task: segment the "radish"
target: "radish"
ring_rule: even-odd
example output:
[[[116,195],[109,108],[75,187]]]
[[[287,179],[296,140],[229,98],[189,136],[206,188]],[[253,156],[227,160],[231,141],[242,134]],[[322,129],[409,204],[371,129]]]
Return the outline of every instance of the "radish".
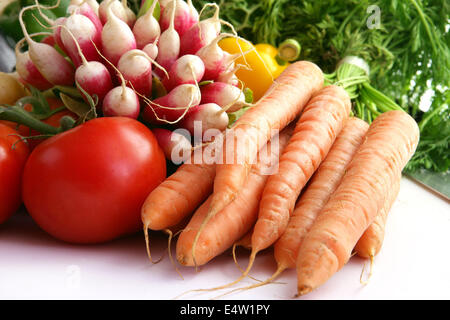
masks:
[[[136,14],[128,7],[127,0],[122,0],[121,4],[122,4],[125,10],[126,15],[127,19],[127,24],[132,28],[136,21]]]
[[[82,59],[79,53],[78,45],[87,61],[100,61],[100,57],[95,47],[95,46],[101,50],[101,34],[90,19],[83,15],[74,13],[66,19],[61,31],[61,39],[68,55],[77,68],[82,63]]]
[[[182,55],[187,54],[196,54],[198,50],[209,44],[219,35],[221,28],[221,21],[219,18],[219,8],[216,4],[216,9],[213,17],[200,21],[192,26],[189,30],[186,31],[181,38],[180,46],[180,50]]]
[[[24,83],[29,84],[38,89],[42,91],[50,89],[53,85],[45,79],[36,67],[29,55],[28,51],[25,52],[21,52],[20,49],[26,40],[24,38],[17,43],[15,47],[16,65],[16,70],[20,78]],[[39,34],[34,34],[30,36],[41,35]]]
[[[138,18],[136,22],[133,27],[133,33],[136,39],[137,48],[142,49],[148,44],[153,43],[158,39],[161,33],[160,25],[158,21],[154,16],[154,11],[158,2],[157,0],[154,0],[151,6],[144,15]]]
[[[118,116],[129,117],[134,119],[138,118],[140,110],[140,104],[138,95],[134,91],[134,90],[126,86],[126,82],[122,75],[119,72],[119,76],[122,81],[121,85],[114,88],[109,91],[104,98],[102,106],[103,114],[105,116]]]
[[[19,17],[19,21],[24,35],[29,47],[29,56],[36,67],[46,80],[55,85],[64,85],[71,86],[74,81],[74,67],[61,55],[58,52],[55,48],[47,44],[34,41],[29,35],[23,21],[23,12],[29,9],[38,7],[38,5],[34,5],[32,6],[24,7],[20,12]]]
[[[68,8],[67,10],[69,14],[77,13],[82,15],[88,18],[95,26],[99,34],[100,33],[101,33],[103,26],[103,25],[98,16],[98,14],[92,7],[90,3],[86,2],[81,2],[78,4],[71,4]],[[98,13],[98,4],[97,6],[97,11]]]
[[[118,0],[103,0],[100,4],[98,9],[100,21],[101,21],[103,25],[105,25],[109,19],[108,10],[108,6],[112,10],[115,16],[119,19],[127,23],[128,25],[128,15],[126,10],[122,3]]]
[[[195,7],[194,6],[192,2],[192,0],[187,0],[187,3],[189,7],[190,12],[191,26],[197,23],[198,23],[199,19],[199,14]]]
[[[201,92],[201,104],[210,103],[214,103],[220,106],[224,111],[229,112],[234,112],[239,110],[244,106],[248,105],[245,100],[245,96],[241,89],[237,87],[230,84],[219,82],[215,82],[210,84],[205,85],[200,88]]]
[[[152,130],[152,131],[155,136],[167,159],[174,163],[178,165],[185,161],[190,155],[192,150],[192,146],[191,141],[187,138],[185,134],[181,134],[179,129],[172,131],[166,129],[160,128],[156,128]]]
[[[54,36],[50,34],[50,35],[47,36],[43,38],[40,42],[47,44],[51,46],[55,46],[56,44],[56,42]]]
[[[134,49],[125,53],[120,59],[118,63],[118,69],[119,71],[127,81],[131,83],[131,87],[135,90],[137,94],[144,97],[151,96],[152,90],[152,64],[153,64],[164,72],[166,72],[159,64],[147,55],[144,51],[138,49]],[[167,72],[165,76],[168,76]]]
[[[166,95],[158,98],[152,101],[145,99],[148,106],[143,111],[143,116],[144,120],[151,124],[165,124],[163,123],[173,124],[179,122],[185,115],[189,113],[194,106],[200,104],[201,98],[201,94],[198,86],[190,84],[184,84],[178,86],[173,89]]]
[[[103,100],[108,92],[112,89],[113,85],[110,73],[106,67],[101,62],[95,61],[88,61],[83,59],[81,65],[76,69],[75,78],[77,83],[95,100],[95,96],[97,96],[98,102],[98,106],[102,105]]]
[[[118,70],[123,74],[124,79],[130,82],[133,89],[140,95],[146,96],[150,96],[152,91],[152,65],[150,59],[144,56],[146,52],[136,49],[129,51],[122,55],[119,61],[117,66]]]
[[[160,5],[160,18],[162,15],[164,10],[167,6],[167,5],[173,1],[174,0],[160,0],[158,1]]]
[[[168,29],[163,32],[162,33],[158,42],[158,52],[161,53],[157,57],[156,61],[166,70],[169,70],[172,65],[179,56],[180,50],[180,38],[177,32],[174,28],[174,21],[176,9],[176,0],[173,0],[174,5],[172,6],[171,15],[171,20]],[[161,72],[157,72],[158,75],[161,76]]]
[[[109,5],[106,9],[107,10],[108,20],[104,26],[101,36],[102,50],[103,55],[113,64],[116,65],[122,55],[126,52],[131,50],[136,49],[136,41],[132,32],[129,26],[123,21],[116,17]],[[115,2],[110,2],[111,4]]]
[[[181,0],[176,0],[167,4],[166,9],[162,14],[159,22],[161,26],[161,30],[165,30],[169,27],[171,19],[171,14],[173,6],[176,5],[176,9],[174,21],[174,27],[180,36],[180,37],[191,27],[198,22],[198,12],[196,16],[194,12],[195,8],[189,6],[185,1]]]
[[[81,62],[80,66],[75,70],[75,83],[79,86],[95,101],[95,97],[97,97],[97,106],[101,106],[103,100],[106,95],[113,87],[111,76],[107,68],[101,63],[97,61],[88,61],[83,53],[79,44],[75,37],[70,30],[67,29],[66,31],[71,37],[76,46]],[[81,92],[85,100],[88,101],[87,97]]]
[[[157,43],[158,39],[157,39],[152,43],[150,43],[145,46],[142,50],[143,51],[152,59],[154,60],[157,58],[158,54],[158,48]]]
[[[181,84],[198,84],[202,79],[204,75],[205,71],[205,67],[202,60],[198,56],[192,55],[184,55],[177,59],[174,63],[170,69],[168,73],[168,77],[165,77],[162,82],[166,90],[169,91],[175,87]]]
[[[56,43],[60,48],[63,52],[67,53],[66,48],[65,48],[61,38],[61,28],[58,26],[64,25],[65,21],[66,21],[66,17],[61,17],[55,20],[53,20],[49,18],[41,11],[42,5],[36,4],[38,11],[39,12],[41,17],[51,26],[50,28],[54,30],[53,33],[54,38]],[[44,7],[47,8],[47,9],[52,7]]]
[[[241,86],[241,82],[237,76],[236,75],[236,71],[242,67],[244,67],[250,70],[250,68],[246,66],[239,64],[237,65],[233,65],[228,69],[224,72],[219,75],[216,79],[217,82],[227,83],[239,88]]]
[[[95,0],[71,0],[69,6],[70,9],[70,6],[81,6],[85,3],[89,5],[93,11],[97,16],[98,18],[99,10],[99,5],[97,1]]]
[[[227,113],[218,105],[214,103],[207,103],[205,104],[201,104],[193,108],[193,110],[188,114],[180,121],[179,126],[188,130],[192,135],[196,135],[199,129],[201,130],[202,138],[208,130],[212,129],[216,129],[220,131],[224,131],[227,127],[229,123],[229,119]]]
[[[219,35],[209,44],[200,49],[196,54],[198,56],[202,59],[205,65],[205,74],[203,80],[215,80],[222,74],[229,70],[234,68],[234,61],[239,58],[254,50],[253,48],[246,51],[234,54],[230,54],[226,51],[222,50],[218,44],[224,37],[231,37],[239,39],[241,38],[231,34],[223,33]]]

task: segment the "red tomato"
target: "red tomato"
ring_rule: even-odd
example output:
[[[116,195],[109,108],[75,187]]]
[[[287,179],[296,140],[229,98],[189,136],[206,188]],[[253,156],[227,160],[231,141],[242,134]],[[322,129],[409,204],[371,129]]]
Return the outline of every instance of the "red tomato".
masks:
[[[28,155],[28,147],[25,142],[21,141],[17,131],[3,124],[0,124],[0,224],[4,222],[14,213],[18,210],[21,204],[21,181],[23,169]]]
[[[98,243],[105,242],[126,234],[133,233],[142,228],[140,213],[142,204],[150,192],[166,178],[166,164],[164,154],[152,132],[139,121],[123,117],[105,117],[88,121],[84,124],[45,140],[35,148],[25,166],[23,180],[23,199],[28,212],[40,227],[54,237],[71,243]]]

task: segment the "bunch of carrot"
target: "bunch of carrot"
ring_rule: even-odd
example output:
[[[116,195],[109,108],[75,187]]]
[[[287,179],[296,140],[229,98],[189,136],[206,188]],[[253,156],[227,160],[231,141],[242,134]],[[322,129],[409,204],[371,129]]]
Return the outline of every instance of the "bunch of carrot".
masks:
[[[414,153],[419,137],[418,125],[408,114],[402,111],[390,111],[380,115],[370,126],[362,120],[350,116],[351,106],[350,98],[343,88],[333,85],[324,86],[322,70],[314,64],[306,61],[299,61],[289,66],[276,81],[267,94],[245,113],[222,138],[216,164],[184,164],[149,195],[142,209],[142,218],[145,232],[175,228],[181,232],[176,245],[176,258],[182,266],[201,266],[238,243],[251,249],[249,264],[238,279],[218,287],[199,290],[213,290],[227,288],[237,283],[249,274],[258,252],[273,246],[278,268],[271,277],[246,289],[269,283],[287,268],[297,268],[298,295],[303,295],[320,286],[342,267],[354,252],[363,257],[372,259],[379,252],[383,239],[387,214],[398,193],[402,169]],[[277,163],[277,169],[269,174],[261,169],[270,160]],[[238,141],[244,141],[246,148],[238,150],[236,146]],[[227,161],[231,150],[233,162]],[[274,129],[280,134],[273,136]]]

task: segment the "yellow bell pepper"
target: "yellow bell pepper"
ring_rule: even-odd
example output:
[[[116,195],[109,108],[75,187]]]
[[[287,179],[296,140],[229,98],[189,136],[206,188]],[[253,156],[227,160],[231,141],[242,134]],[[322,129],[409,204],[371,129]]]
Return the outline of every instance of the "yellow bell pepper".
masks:
[[[241,40],[238,40],[234,38],[225,38],[219,42],[219,46],[225,51],[231,54],[242,53],[254,48],[255,49],[247,53],[242,57],[238,58],[235,62],[236,65],[240,64],[248,67],[250,70],[244,67],[237,70],[236,75],[244,84],[247,87],[253,91],[254,103],[261,98],[272,84],[274,79],[278,77],[287,66],[289,64],[280,65],[277,61],[276,57],[278,53],[278,49],[271,45],[267,44],[259,44],[253,45]]]

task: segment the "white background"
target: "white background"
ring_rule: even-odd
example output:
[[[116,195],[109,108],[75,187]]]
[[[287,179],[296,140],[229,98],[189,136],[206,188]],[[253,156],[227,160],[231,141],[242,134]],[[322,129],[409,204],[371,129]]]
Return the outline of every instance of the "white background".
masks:
[[[71,245],[55,240],[40,230],[26,213],[17,214],[8,222],[0,227],[0,299],[172,299],[189,289],[209,288],[227,283],[241,275],[228,251],[196,271],[191,268],[177,266],[184,278],[179,277],[165,252],[167,247],[166,235],[157,232],[151,233],[151,246],[154,257],[166,254],[159,264],[151,264],[146,256],[144,240],[140,234],[101,245],[87,246]],[[365,261],[355,256],[325,284],[313,292],[299,299],[450,299],[450,207],[448,202],[410,180],[403,177],[400,193],[390,213],[384,245],[380,253],[375,259],[372,278],[366,286],[360,284],[360,274]],[[232,300],[251,299],[271,300],[278,299],[292,299],[296,291],[296,275],[294,270],[288,270],[278,279],[279,283],[228,295],[223,298]],[[259,253],[251,275],[258,279],[265,279],[276,269],[271,250]],[[191,293],[184,295],[182,299],[212,299],[227,290],[213,292]],[[247,262],[248,252],[243,249],[238,251],[239,263],[244,267]],[[256,283],[248,278],[232,288]]]

